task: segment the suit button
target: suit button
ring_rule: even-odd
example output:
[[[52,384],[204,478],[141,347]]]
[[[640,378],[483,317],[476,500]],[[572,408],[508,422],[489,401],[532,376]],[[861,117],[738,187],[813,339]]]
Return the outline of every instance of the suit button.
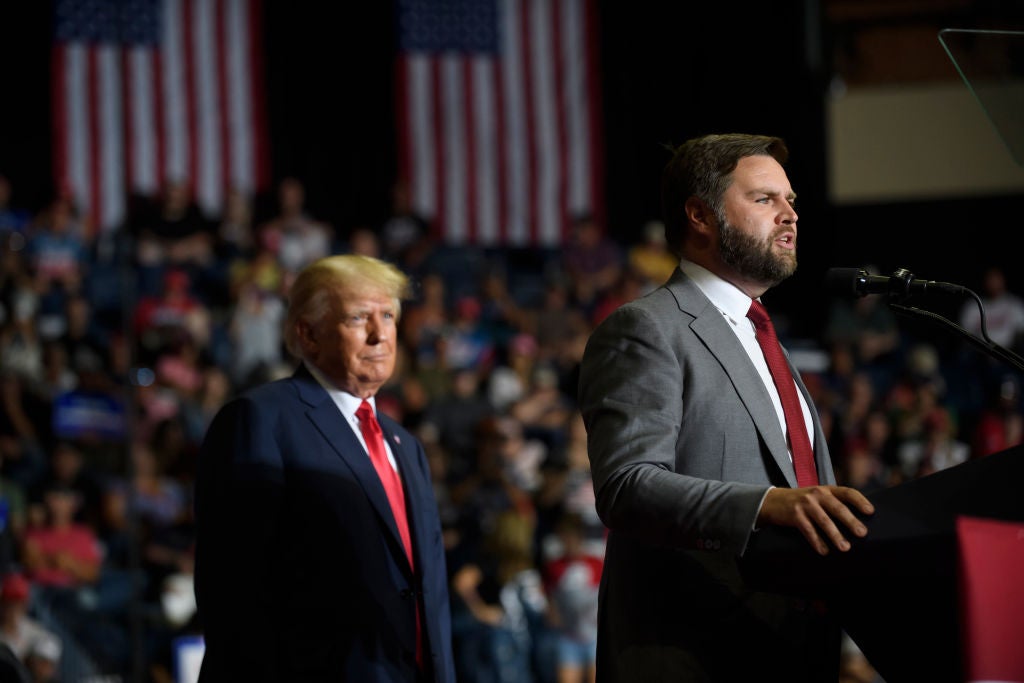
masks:
[[[414,597],[414,592],[410,589],[404,589],[400,591],[400,597],[407,599]]]

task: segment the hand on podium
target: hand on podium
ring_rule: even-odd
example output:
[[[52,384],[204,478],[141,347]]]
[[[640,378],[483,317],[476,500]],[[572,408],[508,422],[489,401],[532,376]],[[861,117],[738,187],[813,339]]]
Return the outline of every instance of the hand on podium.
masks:
[[[814,486],[793,489],[787,488],[772,488],[766,495],[757,519],[758,528],[768,525],[795,527],[819,555],[826,555],[829,551],[825,538],[841,551],[847,551],[852,547],[837,524],[839,522],[859,538],[867,535],[867,528],[848,506],[853,507],[865,515],[874,513],[874,507],[862,493],[853,488],[842,486]]]

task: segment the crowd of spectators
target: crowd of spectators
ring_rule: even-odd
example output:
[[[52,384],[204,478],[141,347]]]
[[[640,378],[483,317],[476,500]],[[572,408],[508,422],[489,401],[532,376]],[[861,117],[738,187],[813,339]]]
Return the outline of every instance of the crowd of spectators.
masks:
[[[185,185],[171,183],[156,201],[136,200],[125,227],[98,234],[63,196],[36,212],[17,210],[7,180],[0,177],[0,599],[0,639],[31,669],[36,681],[131,680],[137,671],[154,683],[174,681],[174,647],[179,638],[201,635],[191,585],[193,539],[192,492],[197,448],[211,417],[230,395],[291,372],[295,362],[283,348],[281,328],[290,280],[304,265],[329,253],[356,252],[391,260],[412,276],[416,295],[402,306],[399,370],[378,397],[378,406],[418,435],[428,451],[449,552],[457,676],[467,683],[590,681],[605,530],[595,511],[585,432],[575,402],[578,364],[590,331],[609,311],[659,285],[676,267],[656,221],[638,228],[635,243],[617,244],[593,217],[580,216],[562,249],[456,247],[439,242],[396,192],[394,215],[382,224],[343,231],[309,213],[301,179],[281,180],[269,210],[259,211],[253,197],[233,193],[221,217],[202,214]],[[835,300],[819,339],[785,339],[807,360],[803,372],[824,420],[841,482],[866,490],[889,486],[1018,444],[1024,431],[1020,400],[1020,373],[955,344],[938,345],[903,331],[882,299],[874,295],[853,302]],[[1024,306],[997,271],[985,279],[992,338],[1017,351],[1024,331]],[[849,680],[866,680],[854,646],[849,648]],[[978,332],[979,318],[967,305],[960,321]]]

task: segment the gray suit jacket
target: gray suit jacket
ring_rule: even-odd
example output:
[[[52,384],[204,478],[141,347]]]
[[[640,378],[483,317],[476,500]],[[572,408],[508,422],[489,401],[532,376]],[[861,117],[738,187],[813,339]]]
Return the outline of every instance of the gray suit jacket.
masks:
[[[600,682],[617,681],[765,680],[834,680],[838,659],[838,632],[827,615],[805,601],[753,591],[742,580],[735,564],[750,536],[762,498],[770,486],[797,486],[784,436],[764,385],[735,335],[717,308],[679,269],[664,286],[610,314],[591,335],[581,367],[580,404],[586,426],[598,511],[610,531],[600,599],[598,661]],[[822,484],[836,481],[818,416],[814,415],[814,449]],[[808,404],[814,405],[795,369],[794,374]]]

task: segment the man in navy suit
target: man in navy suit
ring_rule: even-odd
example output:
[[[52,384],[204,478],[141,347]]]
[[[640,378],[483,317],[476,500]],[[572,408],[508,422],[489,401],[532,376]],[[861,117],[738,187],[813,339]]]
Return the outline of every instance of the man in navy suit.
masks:
[[[407,289],[407,277],[395,267],[370,257],[348,255],[323,258],[301,271],[291,288],[285,339],[289,351],[302,360],[294,375],[252,389],[226,404],[212,422],[200,452],[196,497],[197,533],[196,594],[206,647],[200,681],[321,681],[450,683],[454,681],[446,564],[438,511],[423,447],[407,430],[375,409],[374,395],[395,371],[399,304]],[[363,430],[379,420],[384,445]],[[396,483],[390,494],[384,488],[389,477]]]

